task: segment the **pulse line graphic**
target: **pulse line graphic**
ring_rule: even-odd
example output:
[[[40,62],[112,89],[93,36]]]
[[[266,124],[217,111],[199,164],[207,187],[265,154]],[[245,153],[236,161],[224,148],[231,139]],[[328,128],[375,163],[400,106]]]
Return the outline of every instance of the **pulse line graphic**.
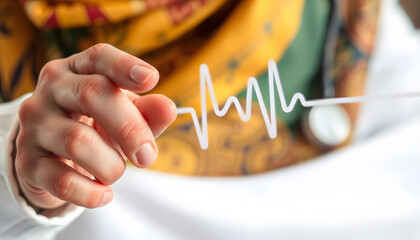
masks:
[[[294,94],[289,104],[287,104],[275,60],[271,60],[268,64],[270,115],[267,111],[257,79],[253,77],[248,78],[245,107],[245,111],[240,103],[238,98],[234,96],[230,96],[227,100],[224,106],[220,109],[217,102],[208,66],[205,64],[200,65],[200,83],[201,105],[201,126],[197,114],[194,108],[191,107],[177,108],[177,115],[186,114],[190,114],[192,118],[193,122],[201,148],[205,151],[208,147],[208,134],[206,94],[206,86],[208,89],[213,110],[218,117],[224,117],[233,103],[242,121],[246,122],[250,120],[252,104],[253,92],[255,92],[267,130],[270,138],[273,139],[277,137],[277,123],[275,101],[275,84],[280,100],[281,107],[284,112],[289,113],[294,109],[298,101],[305,107],[310,107],[326,105],[331,105],[364,102],[377,100],[394,99],[412,97],[420,97],[420,92],[402,93],[382,95],[372,96],[363,96],[307,100],[303,94],[298,92]]]

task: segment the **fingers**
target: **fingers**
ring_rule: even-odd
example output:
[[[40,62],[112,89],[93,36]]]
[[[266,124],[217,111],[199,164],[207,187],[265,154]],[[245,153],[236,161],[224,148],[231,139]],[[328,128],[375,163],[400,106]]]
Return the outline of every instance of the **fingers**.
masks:
[[[157,138],[176,118],[177,114],[177,110],[175,105],[173,101],[163,95],[157,94],[142,96],[137,95],[127,91],[128,92],[124,92],[134,104],[141,113],[143,117],[148,124],[153,133],[154,137]]]
[[[99,207],[105,205],[111,201],[113,196],[113,193],[111,188],[86,177],[64,163],[54,158],[45,157],[41,157],[36,159],[31,169],[22,169],[28,172],[25,174],[27,183],[37,188],[46,190],[50,194],[62,200],[81,206],[91,208]],[[40,197],[31,197],[36,201],[32,203],[43,208],[51,208],[54,203],[36,200]],[[29,191],[24,184],[22,190],[23,190],[26,195],[33,195],[38,193],[33,191]]]
[[[91,174],[103,184],[110,185],[120,178],[123,174],[126,166],[124,160],[116,150],[107,144],[93,128],[82,123],[66,118],[54,116],[47,119],[43,126],[39,127],[39,131],[43,134],[37,134],[35,140],[41,148],[60,156],[71,160]]]
[[[97,44],[87,50],[69,57],[67,62],[70,70],[75,73],[84,75],[91,74],[100,74],[105,76],[112,80],[116,86],[136,92],[142,93],[150,90],[157,84],[159,77],[158,71],[153,67],[140,59],[126,53],[108,44]]]
[[[134,165],[140,167],[150,166],[157,159],[157,148],[152,131],[140,112],[126,96],[103,75],[80,75],[68,74],[62,78],[70,78],[57,85],[52,87],[51,94],[54,102],[66,110],[72,112],[77,112],[92,117],[119,145],[123,152]]]
[[[65,59],[55,60],[46,64],[40,74],[34,94],[23,103],[19,111],[20,129],[16,144],[19,150],[15,159],[17,176],[23,192],[30,202],[42,207],[51,208],[59,206],[66,201],[86,207],[97,207],[108,203],[112,198],[112,190],[107,186],[115,182],[125,171],[125,163],[121,155],[125,155],[136,167],[147,167],[157,159],[157,148],[154,137],[160,134],[176,117],[176,108],[172,101],[161,95],[142,97],[127,91],[144,92],[156,86],[159,76],[156,69],[139,59],[106,44],[99,44],[83,52]],[[93,176],[95,180],[86,177]]]

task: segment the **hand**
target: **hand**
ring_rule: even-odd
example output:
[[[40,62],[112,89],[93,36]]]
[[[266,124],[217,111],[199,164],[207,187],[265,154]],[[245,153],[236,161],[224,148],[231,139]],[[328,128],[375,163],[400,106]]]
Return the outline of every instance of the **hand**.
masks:
[[[156,160],[158,150],[154,139],[176,118],[176,107],[171,100],[161,95],[138,96],[132,92],[142,93],[149,91],[157,84],[159,75],[156,69],[143,61],[106,44],[98,44],[82,52],[65,59],[55,60],[46,64],[40,74],[37,86],[32,96],[23,102],[19,111],[20,123],[20,130],[16,140],[17,152],[15,163],[16,177],[23,193],[28,201],[35,206],[49,209],[58,207],[67,202],[90,208],[100,207],[110,202],[114,196],[110,185],[121,177],[126,167],[124,157],[128,158],[136,167],[148,167]]]

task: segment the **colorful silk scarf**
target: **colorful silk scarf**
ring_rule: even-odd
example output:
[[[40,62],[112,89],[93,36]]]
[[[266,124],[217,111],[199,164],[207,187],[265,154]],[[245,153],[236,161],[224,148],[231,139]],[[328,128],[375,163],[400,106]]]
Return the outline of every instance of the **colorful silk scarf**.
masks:
[[[324,49],[331,10],[331,0],[312,1],[296,0],[248,0],[244,1],[222,0],[117,0],[22,0],[20,4],[13,0],[0,1],[0,59],[1,97],[3,101],[8,101],[34,89],[39,70],[46,61],[65,56],[81,51],[98,42],[106,42],[144,59],[157,67],[161,74],[161,81],[153,92],[165,94],[174,100],[179,107],[193,107],[200,113],[199,64],[206,63],[209,67],[218,101],[221,106],[232,94],[243,98],[248,78],[252,76],[257,77],[263,92],[267,93],[267,62],[271,59],[276,59],[287,100],[296,92],[302,92],[307,98],[320,97],[316,86],[320,85],[322,73],[333,77],[336,96],[358,96],[363,94],[368,61],[374,46],[380,4],[380,0],[342,0],[338,14],[339,34],[335,43],[334,64],[323,70]],[[158,139],[159,157],[152,169],[180,174],[214,176],[228,176],[260,173],[305,161],[331,150],[322,148],[307,140],[300,130],[300,119],[305,109],[299,108],[287,115],[278,110],[278,137],[274,140],[269,138],[258,107],[253,105],[253,116],[249,122],[243,123],[235,111],[231,111],[223,118],[217,118],[212,111],[208,111],[209,147],[206,151],[201,150],[191,118],[186,115],[181,117]],[[354,124],[359,105],[354,104],[345,106]]]

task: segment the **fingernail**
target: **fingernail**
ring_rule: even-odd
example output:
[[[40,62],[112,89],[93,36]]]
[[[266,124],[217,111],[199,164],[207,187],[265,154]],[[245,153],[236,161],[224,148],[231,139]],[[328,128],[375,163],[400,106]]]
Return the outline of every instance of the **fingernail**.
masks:
[[[135,155],[136,155],[138,165],[142,167],[147,167],[151,165],[156,159],[157,158],[157,154],[156,152],[150,143],[148,142],[141,146],[139,150],[137,151]]]
[[[131,79],[138,84],[144,84],[150,79],[152,79],[159,76],[159,74],[157,70],[142,66],[138,65],[136,65],[131,68],[129,72]]]
[[[100,206],[103,206],[107,204],[111,201],[113,196],[111,192],[110,191],[106,191],[104,194],[103,198],[101,202]]]

